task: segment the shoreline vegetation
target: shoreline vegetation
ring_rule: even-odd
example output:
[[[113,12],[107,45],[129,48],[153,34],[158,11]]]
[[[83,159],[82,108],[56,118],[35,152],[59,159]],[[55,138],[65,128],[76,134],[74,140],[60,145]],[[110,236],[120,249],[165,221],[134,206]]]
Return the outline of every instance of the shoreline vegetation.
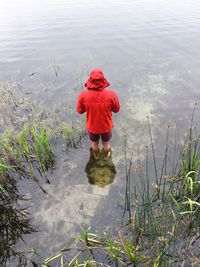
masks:
[[[41,264],[30,258],[28,262],[34,266],[50,267],[85,266],[113,266],[117,267],[124,266],[200,266],[200,253],[198,247],[200,243],[200,179],[199,175],[200,157],[200,137],[194,123],[196,103],[192,113],[191,122],[187,133],[184,138],[177,135],[176,130],[169,125],[166,132],[166,141],[163,147],[164,155],[156,155],[156,147],[153,141],[150,121],[147,117],[150,145],[145,151],[145,158],[142,158],[138,150],[138,160],[133,162],[133,154],[127,146],[128,136],[125,136],[124,150],[125,160],[125,178],[124,215],[122,224],[116,234],[112,235],[112,225],[99,234],[92,231],[90,227],[83,229],[79,237],[77,237],[71,247],[66,247],[47,258]],[[34,233],[36,227],[31,224],[30,214],[27,209],[18,209],[18,200],[23,200],[23,196],[18,192],[17,183],[20,179],[33,179],[45,194],[45,190],[39,184],[40,178],[49,183],[47,172],[56,167],[56,159],[54,153],[54,147],[59,145],[66,150],[78,147],[85,135],[85,129],[79,121],[69,123],[58,110],[47,110],[38,104],[33,104],[28,96],[22,94],[15,95],[7,85],[2,87],[0,93],[1,130],[0,155],[0,204],[1,231],[2,241],[0,247],[0,264],[5,267],[11,259],[17,261],[16,266],[27,266],[26,255],[13,248],[19,239],[23,240],[23,235]],[[33,248],[31,254],[39,254],[38,248]]]
[[[59,146],[61,150],[67,151],[78,148],[85,135],[85,131],[80,121],[76,121],[68,123],[68,121],[59,109],[49,110],[38,103],[36,104],[32,102],[30,97],[22,92],[14,93],[10,84],[4,84],[0,89],[0,109],[1,117],[0,123],[1,127],[0,134],[1,138],[0,143],[0,228],[1,235],[0,250],[0,265],[5,266],[14,260],[17,266],[26,266],[27,261],[25,255],[21,252],[17,251],[14,247],[20,239],[23,241],[23,235],[32,233],[36,231],[36,227],[32,225],[30,215],[27,208],[19,208],[18,203],[27,201],[18,189],[17,184],[22,179],[34,180],[41,190],[45,193],[47,193],[40,184],[42,178],[46,183],[50,183],[47,173],[56,167],[56,159],[54,153],[54,148]],[[66,115],[68,106],[65,108]]]
[[[166,135],[166,142],[163,148],[164,154],[158,156],[162,164],[158,164],[151,132],[152,131],[149,119],[147,117],[149,128],[150,147],[146,147],[146,155],[144,159],[140,159],[140,154],[138,151],[138,160],[134,163],[132,151],[128,158],[127,138],[125,135],[125,146],[126,186],[124,204],[124,215],[123,222],[114,236],[109,234],[109,229],[105,229],[101,234],[92,232],[91,228],[83,229],[81,234],[74,243],[73,247],[64,248],[45,260],[41,267],[57,266],[61,267],[68,266],[113,266],[117,267],[128,266],[150,266],[154,267],[163,266],[199,266],[200,262],[200,253],[199,249],[200,243],[200,179],[199,175],[200,157],[200,136],[195,133],[194,119],[196,104],[195,104],[189,129],[185,137],[181,139],[173,129],[168,124]],[[69,257],[69,252],[75,250],[78,252],[73,257]],[[171,134],[174,134],[174,142],[171,142]]]

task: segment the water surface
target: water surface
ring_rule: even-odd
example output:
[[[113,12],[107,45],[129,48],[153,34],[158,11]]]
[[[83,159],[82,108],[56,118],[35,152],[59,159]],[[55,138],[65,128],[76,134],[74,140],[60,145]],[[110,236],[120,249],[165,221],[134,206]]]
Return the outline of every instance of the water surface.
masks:
[[[0,5],[0,81],[16,81],[23,85],[23,91],[33,93],[33,99],[40,99],[42,92],[46,91],[45,105],[52,106],[72,105],[73,111],[76,99],[90,71],[95,67],[102,68],[112,87],[119,95],[122,107],[119,115],[114,116],[115,124],[113,141],[113,159],[118,172],[113,183],[105,188],[89,185],[84,169],[89,157],[89,149],[90,145],[87,139],[82,143],[82,147],[67,154],[62,151],[56,151],[57,157],[57,169],[49,175],[51,185],[45,185],[49,195],[44,195],[35,184],[22,183],[21,190],[31,197],[30,208],[33,215],[33,221],[41,231],[26,239],[31,246],[38,247],[41,253],[46,256],[70,241],[73,236],[80,230],[80,225],[86,225],[90,224],[101,227],[103,225],[118,224],[121,218],[124,188],[124,170],[123,135],[128,133],[130,149],[136,149],[149,143],[146,117],[150,116],[153,128],[153,139],[162,143],[160,136],[165,132],[164,125],[168,122],[176,122],[182,131],[190,117],[194,101],[198,101],[200,96],[199,90],[200,82],[199,70],[200,66],[200,2],[196,0],[185,1],[181,0],[129,0],[123,1],[112,0],[108,1],[84,0],[71,1],[57,0],[37,0],[33,1],[17,0],[1,0]]]

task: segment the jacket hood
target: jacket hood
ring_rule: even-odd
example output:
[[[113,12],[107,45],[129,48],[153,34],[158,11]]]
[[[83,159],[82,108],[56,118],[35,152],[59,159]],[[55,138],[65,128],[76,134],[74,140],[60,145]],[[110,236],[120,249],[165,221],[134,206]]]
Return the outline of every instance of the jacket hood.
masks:
[[[104,90],[104,89],[110,85],[109,83],[104,76],[103,72],[99,69],[94,69],[90,74],[88,79],[86,83],[85,84],[85,88],[86,86],[88,90],[92,89],[100,91]]]

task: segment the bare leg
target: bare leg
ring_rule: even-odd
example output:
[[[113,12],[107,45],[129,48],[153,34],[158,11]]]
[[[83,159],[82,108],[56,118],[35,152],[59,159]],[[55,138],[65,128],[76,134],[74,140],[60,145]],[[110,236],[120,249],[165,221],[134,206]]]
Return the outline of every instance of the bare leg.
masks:
[[[111,148],[109,142],[102,142],[103,146],[104,154],[104,160],[108,160],[110,156],[111,152],[110,151]]]
[[[98,159],[99,159],[99,149],[98,144],[99,146],[99,140],[91,143],[93,144],[91,145],[94,153],[93,153],[95,158]]]
[[[107,154],[111,147],[110,146],[109,142],[102,142],[103,146],[104,152]]]
[[[99,149],[98,144],[99,146],[99,139],[98,141],[92,142],[92,148],[94,151],[98,151]]]

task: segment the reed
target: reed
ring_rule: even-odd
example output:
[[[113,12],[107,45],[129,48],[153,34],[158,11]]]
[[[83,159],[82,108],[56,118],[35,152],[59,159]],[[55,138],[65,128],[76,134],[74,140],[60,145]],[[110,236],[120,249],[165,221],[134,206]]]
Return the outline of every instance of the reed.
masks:
[[[127,155],[127,137],[125,134],[124,145],[125,165],[126,182],[125,185],[125,199],[124,204],[125,202],[124,210],[124,214],[125,216],[125,211],[128,211],[129,218],[129,222],[131,219],[131,198],[130,194],[131,186],[130,180],[131,182],[131,173],[132,159],[133,153],[131,156],[131,160],[128,160]]]
[[[150,122],[149,117],[147,117],[148,123],[149,134],[150,138],[150,142],[152,150],[153,161],[154,171],[155,179],[154,177],[155,183],[157,186],[158,184],[158,188],[156,188],[157,197],[159,198],[160,189],[159,186],[158,175],[157,166],[155,153],[154,148],[153,140],[152,136],[152,132]]]
[[[183,146],[183,148],[181,152],[181,162],[180,160],[181,168],[181,174],[184,178],[180,187],[179,192],[179,197],[181,197],[182,188],[185,193],[190,194],[190,193],[194,194],[198,194],[200,188],[199,185],[199,177],[200,157],[200,148],[199,137],[194,137],[192,132],[192,128],[190,128],[189,133],[185,142]],[[192,185],[192,189],[191,191],[191,187]]]
[[[166,135],[166,141],[163,156],[159,156],[159,162],[162,157],[160,172],[159,170],[156,158],[155,147],[153,143],[152,131],[149,119],[148,119],[151,153],[146,145],[146,157],[143,164],[138,153],[138,160],[134,165],[136,172],[133,190],[131,191],[129,187],[129,178],[135,176],[128,172],[126,167],[126,180],[125,203],[127,205],[129,195],[133,195],[133,199],[131,207],[131,220],[133,240],[138,246],[152,246],[154,249],[154,265],[149,266],[158,266],[174,261],[167,256],[169,251],[176,241],[181,236],[183,241],[185,237],[183,230],[184,228],[186,235],[198,226],[200,211],[200,200],[199,196],[200,186],[199,176],[200,156],[199,136],[195,136],[193,128],[194,116],[194,109],[189,129],[183,144],[178,147],[177,136],[175,133],[175,138],[174,147],[170,147],[170,127],[168,124]],[[162,246],[158,247],[160,250],[155,254],[156,247],[155,242],[158,238],[165,241]],[[173,151],[173,159],[171,156],[171,151]],[[126,158],[125,167],[128,161]],[[148,254],[148,249],[144,252]],[[151,182],[154,182],[152,187]],[[171,233],[170,238],[168,233]],[[141,247],[141,252],[144,249]],[[173,257],[176,257],[174,252]],[[171,230],[171,223],[173,226]]]

